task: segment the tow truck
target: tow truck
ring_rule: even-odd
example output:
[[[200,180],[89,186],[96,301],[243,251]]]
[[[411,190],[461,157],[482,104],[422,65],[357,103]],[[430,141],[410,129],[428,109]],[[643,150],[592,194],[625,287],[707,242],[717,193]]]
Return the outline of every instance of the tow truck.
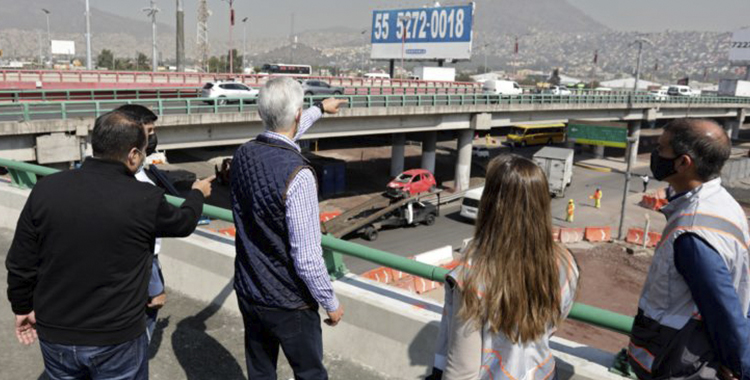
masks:
[[[359,234],[369,241],[375,241],[378,236],[378,231],[386,227],[402,227],[423,224],[429,226],[434,224],[436,219],[439,214],[440,190],[427,193],[422,193],[415,196],[394,197],[386,192],[380,194],[328,221],[323,223],[322,230],[336,238],[340,238],[355,233]],[[423,200],[423,198],[432,195],[437,195],[438,207]]]

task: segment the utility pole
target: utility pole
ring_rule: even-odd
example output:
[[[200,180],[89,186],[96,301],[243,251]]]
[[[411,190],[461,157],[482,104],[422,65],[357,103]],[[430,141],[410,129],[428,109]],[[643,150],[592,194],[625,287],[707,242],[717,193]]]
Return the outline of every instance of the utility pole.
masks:
[[[47,45],[48,53],[48,59],[51,63],[52,59],[51,38],[50,21],[50,11],[44,8],[42,8],[42,10],[45,14],[46,18],[47,34]]]
[[[157,42],[157,35],[156,14],[161,10],[156,7],[155,0],[150,0],[150,8],[143,8],[142,11],[147,12],[147,16],[151,17],[152,23],[152,71],[155,72],[158,70]]]
[[[229,56],[228,54],[229,62],[229,69],[230,73],[233,73],[233,37],[234,15],[234,11],[233,6],[234,0],[224,0],[229,4],[230,10],[230,16],[229,39]]]
[[[482,46],[482,47],[484,51],[484,71],[486,75],[489,71],[487,66],[488,64],[488,56],[487,47],[491,44],[487,43]]]
[[[207,0],[200,0],[197,13],[197,37],[196,39],[199,53],[200,65],[204,72],[210,72],[208,65],[209,46],[208,41],[208,19],[212,12],[208,9]]]
[[[244,71],[247,66],[246,62],[247,48],[247,22],[249,18],[247,17],[246,17],[242,19],[243,25],[243,45],[242,66],[242,72],[244,75]]]
[[[643,44],[653,45],[648,39],[642,37],[635,40],[631,46],[638,44],[638,51],[635,78],[633,91],[634,93],[638,91],[638,86],[640,78],[640,73],[642,61],[642,56]]]
[[[88,70],[92,70],[93,68],[92,56],[91,45],[91,41],[90,18],[90,7],[89,0],[85,0],[85,8],[86,30],[86,49],[87,53],[86,62],[86,66]]]
[[[185,72],[185,51],[184,24],[184,17],[183,0],[176,0],[176,68],[177,72]]]
[[[366,37],[367,29],[361,31],[361,35],[363,36],[363,48],[361,61],[362,71],[363,77],[365,73],[367,71],[365,66],[366,66],[365,62],[366,46],[367,45],[366,41]]]
[[[294,64],[294,55],[296,47],[296,43],[295,26],[295,15],[293,11],[291,14],[291,22],[290,26],[291,30],[290,37],[290,64]]]
[[[40,68],[43,67],[44,61],[43,52],[42,33],[41,31],[38,31],[38,35],[39,55],[39,60]]]

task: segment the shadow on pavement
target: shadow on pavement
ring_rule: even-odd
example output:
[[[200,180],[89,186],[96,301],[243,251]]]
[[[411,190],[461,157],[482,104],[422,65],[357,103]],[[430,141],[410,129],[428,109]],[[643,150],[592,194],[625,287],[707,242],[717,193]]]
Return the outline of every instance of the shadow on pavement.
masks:
[[[422,327],[409,346],[408,350],[411,366],[415,367],[426,367],[425,377],[432,372],[434,357],[434,347],[435,349],[440,323],[438,322],[434,321]]]
[[[208,306],[195,315],[187,317],[178,322],[176,328],[171,337],[173,351],[185,373],[188,380],[219,379],[231,380],[236,379],[246,379],[240,365],[226,348],[214,338],[207,333],[206,321],[219,311],[222,305],[233,290],[233,281],[230,281]]]

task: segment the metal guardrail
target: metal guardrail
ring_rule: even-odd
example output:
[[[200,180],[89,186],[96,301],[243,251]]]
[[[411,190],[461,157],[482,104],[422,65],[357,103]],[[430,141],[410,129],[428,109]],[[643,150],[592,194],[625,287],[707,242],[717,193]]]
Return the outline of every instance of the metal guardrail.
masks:
[[[629,105],[697,105],[729,105],[741,107],[750,107],[750,98],[728,97],[671,97],[667,100],[657,100],[653,97],[645,95],[574,95],[570,96],[536,95],[503,96],[474,94],[428,94],[426,95],[344,95],[335,97],[349,100],[347,108],[406,107],[410,106],[423,107],[485,105],[565,104],[569,105],[590,104]],[[28,102],[4,104],[0,102],[0,118],[4,118],[8,121],[31,121],[44,118],[49,119],[49,114],[63,120],[75,117],[97,117],[125,103],[137,103],[149,106],[160,116],[167,115],[187,115],[199,113],[242,112],[255,112],[257,108],[253,99],[229,98],[214,99],[208,98],[192,98],[188,99],[166,99],[116,100],[56,102]],[[311,96],[305,98],[308,106],[328,96]]]
[[[430,280],[443,283],[449,270],[419,262],[387,252],[324,235],[322,239],[322,245],[325,261],[329,272],[333,278],[339,278],[348,272],[343,262],[342,255],[351,256]],[[584,304],[576,303],[570,313],[568,318],[619,333],[629,335],[634,318]],[[31,188],[36,182],[37,176],[49,175],[59,171],[56,169],[0,158],[0,167],[5,167],[10,171],[13,185],[24,188]],[[232,214],[230,210],[204,204],[203,214],[216,219],[233,222]],[[185,200],[177,197],[167,196],[168,201],[175,205],[180,205]]]

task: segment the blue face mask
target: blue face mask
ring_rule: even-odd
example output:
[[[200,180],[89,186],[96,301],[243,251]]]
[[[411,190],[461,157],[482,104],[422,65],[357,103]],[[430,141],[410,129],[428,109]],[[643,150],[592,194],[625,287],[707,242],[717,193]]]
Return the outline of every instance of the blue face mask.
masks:
[[[676,173],[674,166],[674,161],[680,157],[670,158],[664,158],[659,155],[658,150],[655,150],[651,152],[650,169],[651,170],[655,179],[661,181],[672,175]]]

